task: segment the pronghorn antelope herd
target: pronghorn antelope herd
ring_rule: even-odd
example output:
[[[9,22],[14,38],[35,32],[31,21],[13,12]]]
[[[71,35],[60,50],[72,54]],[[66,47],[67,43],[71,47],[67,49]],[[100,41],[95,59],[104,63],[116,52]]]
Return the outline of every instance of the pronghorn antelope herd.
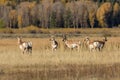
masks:
[[[78,52],[79,52],[81,48],[83,45],[83,43],[87,45],[87,49],[88,48],[90,52],[95,51],[102,51],[103,48],[107,40],[107,36],[106,38],[105,36],[103,40],[90,40],[90,38],[88,37],[84,38],[83,41],[79,40],[71,40],[67,39],[66,35],[63,35],[62,38],[61,42],[62,40],[63,42],[67,48],[70,48],[68,49],[72,50],[76,48]],[[32,42],[30,41],[22,41],[22,38],[20,37],[17,38],[18,40],[19,47],[23,54],[26,52],[27,53],[32,53]],[[57,40],[56,40],[54,36],[50,36],[52,37],[49,39],[51,45],[50,46],[52,50],[52,51],[56,51],[57,50],[59,45]]]
[[[20,48],[24,55],[24,52],[28,53],[32,53],[32,42],[31,41],[25,42],[27,41],[22,41],[22,38],[21,37],[17,37],[18,41],[19,48]]]

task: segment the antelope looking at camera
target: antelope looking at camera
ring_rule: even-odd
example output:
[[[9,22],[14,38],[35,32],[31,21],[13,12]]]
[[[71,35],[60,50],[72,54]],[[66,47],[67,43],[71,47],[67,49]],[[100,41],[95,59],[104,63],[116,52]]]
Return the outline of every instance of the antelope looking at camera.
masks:
[[[52,51],[56,51],[58,47],[58,43],[53,36],[50,38],[51,43]]]
[[[78,52],[81,44],[80,40],[67,40],[66,35],[63,35],[63,40],[62,40],[65,44],[66,46],[72,50],[73,48],[77,48]]]
[[[90,50],[90,52],[97,49],[100,51],[101,51],[104,46],[106,41],[107,41],[107,38],[105,37],[106,38],[101,41],[97,40],[91,41],[88,37],[83,40],[86,41],[86,43],[88,46]]]
[[[17,38],[18,40],[19,47],[22,51],[24,55],[24,52],[31,53],[32,53],[32,42],[29,41],[29,42],[22,41],[22,38],[20,37]]]

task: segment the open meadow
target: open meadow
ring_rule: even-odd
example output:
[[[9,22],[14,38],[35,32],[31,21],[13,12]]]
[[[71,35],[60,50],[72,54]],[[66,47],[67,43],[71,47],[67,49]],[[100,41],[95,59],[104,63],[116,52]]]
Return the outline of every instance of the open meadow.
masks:
[[[57,37],[56,40],[58,41],[59,45],[57,51],[53,52],[51,50],[49,38],[23,38],[23,40],[28,41],[32,41],[33,45],[33,50],[32,54],[26,54],[28,53],[23,54],[19,48],[17,43],[17,39],[15,38],[1,38],[0,41],[0,80],[120,80],[120,37],[108,37],[108,41],[106,42],[105,46],[101,52],[96,51],[94,52],[89,52],[89,50],[85,47],[81,47],[79,52],[74,49],[71,52],[70,49],[64,47],[64,44],[61,37]],[[83,41],[83,38],[78,37],[75,37],[67,39],[78,39],[82,41]],[[93,37],[90,39],[97,39],[101,40],[104,38],[102,37]]]

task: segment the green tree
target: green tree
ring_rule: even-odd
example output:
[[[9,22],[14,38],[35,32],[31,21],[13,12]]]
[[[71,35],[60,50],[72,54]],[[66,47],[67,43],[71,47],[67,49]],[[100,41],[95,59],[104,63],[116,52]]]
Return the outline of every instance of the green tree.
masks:
[[[52,13],[50,16],[50,28],[55,28],[57,24],[56,23],[56,14],[57,13],[53,12]]]
[[[71,17],[71,11],[69,9],[65,11],[67,12],[64,14],[64,27],[66,28],[70,28],[71,24],[71,19],[72,15]]]
[[[0,19],[0,28],[4,28],[5,27],[4,23],[2,19]]]

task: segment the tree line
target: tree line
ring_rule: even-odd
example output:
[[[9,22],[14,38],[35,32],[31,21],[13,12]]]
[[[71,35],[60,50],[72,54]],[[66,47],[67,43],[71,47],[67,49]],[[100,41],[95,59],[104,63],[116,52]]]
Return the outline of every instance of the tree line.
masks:
[[[32,25],[36,26],[40,28],[98,28],[106,28],[119,27],[120,23],[120,1],[118,0],[7,0],[4,4],[0,4],[0,28],[21,28],[26,27]]]

